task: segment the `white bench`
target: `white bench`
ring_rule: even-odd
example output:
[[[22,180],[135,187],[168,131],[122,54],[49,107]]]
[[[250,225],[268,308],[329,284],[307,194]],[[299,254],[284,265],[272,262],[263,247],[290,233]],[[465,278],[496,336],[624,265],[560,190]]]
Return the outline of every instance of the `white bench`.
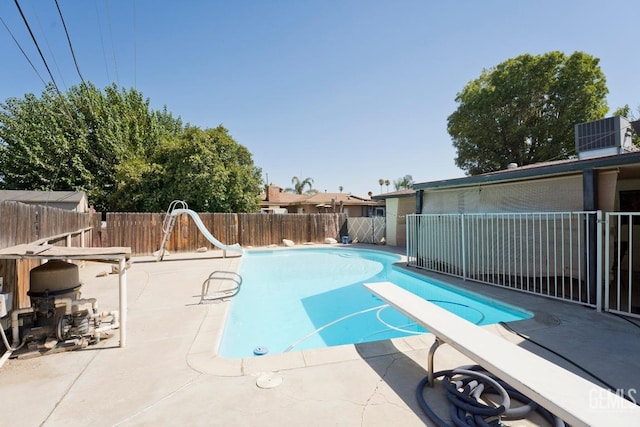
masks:
[[[364,283],[365,288],[425,328],[436,336],[436,341],[429,351],[428,362],[429,383],[433,385],[433,355],[440,342],[445,342],[480,365],[487,370],[573,426],[640,426],[640,408],[622,397],[599,386],[527,350],[432,303],[390,282]]]

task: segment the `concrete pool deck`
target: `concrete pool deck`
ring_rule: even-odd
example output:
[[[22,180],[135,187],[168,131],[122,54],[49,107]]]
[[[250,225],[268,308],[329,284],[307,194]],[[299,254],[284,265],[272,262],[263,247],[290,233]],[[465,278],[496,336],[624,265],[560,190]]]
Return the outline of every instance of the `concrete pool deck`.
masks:
[[[386,341],[242,359],[227,359],[216,356],[215,352],[229,302],[199,304],[202,282],[215,270],[237,271],[241,258],[221,258],[221,250],[202,254],[172,254],[159,263],[150,257],[134,258],[128,273],[128,346],[119,349],[119,334],[85,349],[28,359],[10,359],[0,370],[0,400],[6,411],[0,425],[25,426],[78,426],[203,425],[281,426],[285,425],[342,426],[433,425],[420,408],[415,397],[415,387],[426,374],[426,354],[434,338],[430,334]],[[493,287],[431,275],[446,281],[531,311],[535,318],[511,323],[511,327],[563,355],[617,388],[633,394],[640,388],[640,328],[621,318],[576,305]],[[101,310],[118,309],[118,275],[109,274],[111,267],[104,264],[87,263],[80,269],[83,298],[97,298]],[[592,381],[596,381],[563,359],[497,325],[486,328]],[[436,353],[435,370],[450,369],[473,362],[445,344]],[[427,391],[427,398],[443,418],[447,419],[448,405],[440,387]],[[538,420],[509,424],[538,425]],[[387,249],[366,245],[357,245],[364,248]],[[607,404],[599,401],[594,393],[594,404]]]

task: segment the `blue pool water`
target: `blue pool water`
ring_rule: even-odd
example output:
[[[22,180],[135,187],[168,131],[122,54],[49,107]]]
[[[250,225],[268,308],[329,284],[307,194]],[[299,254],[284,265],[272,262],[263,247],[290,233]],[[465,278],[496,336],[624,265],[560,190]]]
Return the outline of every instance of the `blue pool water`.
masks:
[[[241,290],[233,299],[218,353],[227,358],[249,357],[266,349],[270,354],[387,339],[424,333],[424,329],[391,307],[385,307],[383,302],[363,288],[362,284],[367,282],[390,281],[474,323],[481,325],[524,319],[532,316],[529,312],[438,282],[429,280],[392,266],[401,259],[398,255],[377,251],[348,248],[299,249],[249,252],[243,258],[240,273],[243,279]]]

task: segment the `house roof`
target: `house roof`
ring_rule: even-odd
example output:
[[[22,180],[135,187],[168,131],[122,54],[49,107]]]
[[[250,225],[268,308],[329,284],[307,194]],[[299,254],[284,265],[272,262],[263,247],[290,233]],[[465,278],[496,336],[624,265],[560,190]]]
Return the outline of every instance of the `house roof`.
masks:
[[[389,198],[402,198],[415,196],[416,191],[413,189],[402,189],[404,190],[400,190],[392,192],[372,196],[372,199],[377,200],[385,200]]]
[[[539,163],[472,176],[460,178],[419,183],[413,185],[413,190],[432,190],[471,186],[493,183],[505,182],[575,174],[591,169],[610,169],[622,166],[640,164],[640,152],[622,154],[582,159],[571,159]]]
[[[318,194],[311,195],[303,202],[306,204],[312,204],[317,205],[321,204],[330,205],[334,202],[338,204],[341,202],[346,205],[377,205],[380,203],[369,198],[343,193],[316,193]]]
[[[16,201],[26,203],[79,203],[86,197],[85,193],[81,191],[41,191],[19,190],[0,190],[0,201]]]
[[[263,195],[262,206],[281,206],[302,205],[325,206],[332,206],[333,203],[346,205],[375,206],[380,206],[384,203],[366,196],[362,196],[345,193],[327,193],[327,192],[312,194],[297,194],[280,191],[278,192],[272,192],[272,199],[267,201],[267,194]],[[273,186],[274,187],[279,189],[279,187]]]

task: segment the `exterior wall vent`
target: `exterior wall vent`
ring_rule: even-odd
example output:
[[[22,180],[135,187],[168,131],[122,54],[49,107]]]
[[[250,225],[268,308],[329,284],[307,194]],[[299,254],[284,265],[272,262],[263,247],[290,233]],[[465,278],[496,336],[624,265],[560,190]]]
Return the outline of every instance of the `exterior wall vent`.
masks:
[[[616,116],[575,125],[575,144],[579,159],[619,154],[630,152],[637,151],[632,141],[629,121],[623,117]]]

